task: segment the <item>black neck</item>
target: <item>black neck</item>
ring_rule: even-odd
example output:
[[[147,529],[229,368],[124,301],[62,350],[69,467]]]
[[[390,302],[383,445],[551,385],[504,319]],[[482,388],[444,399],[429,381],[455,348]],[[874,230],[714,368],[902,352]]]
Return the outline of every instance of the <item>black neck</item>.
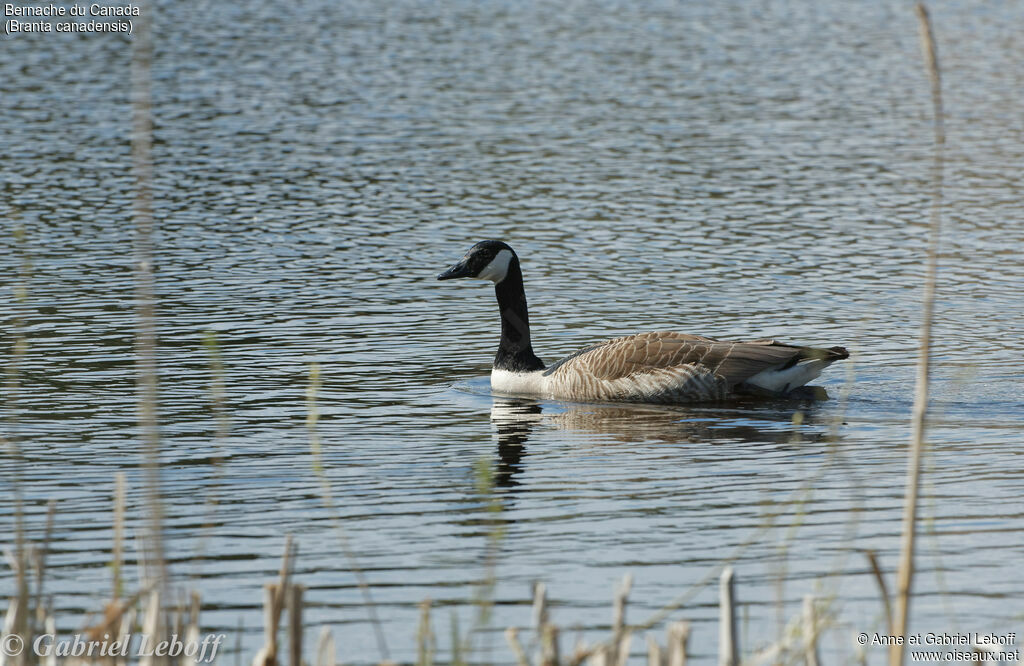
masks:
[[[501,317],[501,337],[493,368],[517,372],[540,370],[545,367],[542,361],[534,354],[531,343],[526,297],[518,258],[513,257],[509,264],[505,279],[494,286]]]

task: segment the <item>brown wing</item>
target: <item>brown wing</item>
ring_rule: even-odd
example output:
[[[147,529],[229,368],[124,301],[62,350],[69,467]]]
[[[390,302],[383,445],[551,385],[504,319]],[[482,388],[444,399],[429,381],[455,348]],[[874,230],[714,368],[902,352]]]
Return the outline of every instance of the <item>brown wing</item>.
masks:
[[[703,367],[721,378],[731,387],[766,369],[785,364],[800,356],[801,348],[782,344],[769,340],[746,342],[719,341],[700,336],[664,331],[658,331],[613,339],[585,349],[554,364],[544,374],[573,370],[582,371],[598,380],[614,380],[657,370],[691,366]]]

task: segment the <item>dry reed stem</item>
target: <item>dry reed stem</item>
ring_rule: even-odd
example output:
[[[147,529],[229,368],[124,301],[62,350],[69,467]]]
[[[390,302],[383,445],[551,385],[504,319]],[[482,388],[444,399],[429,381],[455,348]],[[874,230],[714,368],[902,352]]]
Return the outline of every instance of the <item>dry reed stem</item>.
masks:
[[[153,267],[152,162],[151,150],[152,144],[151,74],[152,44],[149,21],[151,7],[143,0],[132,49],[131,71],[133,128],[131,146],[134,187],[133,214],[135,229],[136,359],[139,425],[142,434],[148,510],[148,538],[145,543],[150,551],[146,559],[152,567],[145,575],[166,584],[167,576],[162,533],[162,512],[159,471],[159,440],[157,410],[157,377],[155,307]]]
[[[317,658],[315,666],[335,666],[336,661],[335,652],[335,642],[332,632],[325,625],[321,630],[317,645]]]
[[[558,627],[549,623],[544,625],[543,631],[541,635],[541,655],[540,666],[557,666],[560,662],[559,639],[559,634]]]
[[[42,544],[33,550],[36,575],[36,588],[34,606],[35,614],[34,627],[39,627],[43,625],[46,618],[43,591],[47,556],[49,551],[56,511],[56,500],[50,499],[47,505],[47,514]]]
[[[507,642],[515,655],[518,666],[529,666],[529,660],[523,647],[518,638],[518,630],[514,627],[509,627],[504,633]]]
[[[632,633],[627,629],[615,645],[616,653],[616,657],[615,666],[626,666],[629,656],[629,652],[632,639]]]
[[[279,574],[279,584],[278,589],[280,594],[284,595],[289,586],[293,564],[292,563],[293,558],[297,555],[297,546],[289,533],[286,537]],[[277,619],[279,620],[281,611],[283,608],[283,596],[277,598]]]
[[[806,595],[803,601],[803,631],[805,662],[806,666],[818,666],[820,662],[818,655],[817,645],[817,641],[819,630],[815,609],[814,600],[814,596]]]
[[[577,635],[577,640],[574,646],[572,654],[566,662],[566,666],[580,666],[589,659],[592,652],[592,650],[583,639],[581,635]]]
[[[121,577],[122,573],[125,526],[125,509],[126,503],[125,472],[117,472],[115,476],[115,494],[113,524],[112,583],[112,601],[116,602],[122,594],[122,582]]]
[[[632,575],[627,573],[615,593],[613,608],[612,638],[610,644],[610,659],[612,666],[622,666],[628,657],[628,650],[632,635],[626,629],[626,607],[633,580]]]
[[[737,666],[739,660],[734,595],[734,572],[732,567],[726,567],[722,572],[720,577],[719,632],[719,666]]]
[[[874,576],[879,588],[886,619],[886,625],[889,635],[893,635],[893,622],[890,597],[876,554],[873,550],[866,550],[864,553],[869,562]]]
[[[29,594],[23,500],[20,481],[24,464],[17,431],[17,404],[20,387],[20,367],[28,347],[23,313],[27,299],[30,261],[24,247],[25,234],[24,227],[19,224],[14,230],[14,237],[22,260],[19,272],[19,282],[14,288],[16,307],[12,324],[15,339],[10,362],[5,371],[4,392],[10,416],[11,430],[10,440],[0,438],[13,461],[11,479],[14,501],[14,550],[13,557],[7,550],[4,554],[12,559],[11,567],[16,571],[15,594],[9,605],[4,627],[4,634],[16,633],[25,637],[28,624]],[[12,657],[14,665],[27,664],[28,657],[23,653]],[[0,652],[0,661],[6,656]]]
[[[277,628],[275,617],[277,614],[276,607],[278,595],[276,589],[277,583],[266,583],[264,587],[264,615],[263,619],[264,637],[264,646],[259,649],[252,662],[252,666],[274,666],[276,662],[277,642],[276,638]]]
[[[264,590],[264,645],[257,653],[252,662],[253,666],[275,666],[278,662],[278,647],[277,634],[283,609],[290,592],[290,585],[292,562],[297,550],[291,535],[286,535],[285,546],[283,551],[278,583],[265,583]]]
[[[192,591],[189,597],[189,605],[185,632],[186,641],[197,645],[201,641],[199,623],[199,616],[201,608],[201,597],[199,591]],[[182,654],[179,660],[179,666],[195,666],[195,658]]]
[[[56,635],[57,631],[55,619],[52,614],[48,614],[45,625],[45,632],[50,635]],[[41,666],[57,666],[57,656],[56,658],[55,650],[45,657],[40,662]]]
[[[647,659],[648,666],[664,666],[664,661],[661,648],[657,641],[652,634],[648,633],[646,636],[646,641],[648,650]]]
[[[462,655],[462,643],[460,639],[460,635],[458,621],[458,614],[453,610],[451,614],[450,628],[451,636],[451,645],[452,653],[451,662],[452,666],[464,666],[465,664]]]
[[[288,609],[289,666],[302,666],[303,623],[302,618],[304,585],[291,584],[286,594]]]
[[[682,621],[671,623],[667,630],[668,652],[667,666],[685,666],[687,658],[687,646],[690,634],[690,626],[688,622]]]
[[[142,588],[131,597],[123,601],[113,601],[106,605],[102,621],[98,624],[85,630],[90,640],[99,640],[102,636],[113,628],[116,623],[122,622],[123,618],[134,612],[135,607],[141,598],[152,593],[157,581],[152,581]]]
[[[420,605],[420,619],[417,631],[417,666],[433,666],[435,650],[433,631],[431,625],[431,600],[428,598],[422,601]]]
[[[931,83],[935,150],[932,172],[932,200],[923,305],[915,395],[912,418],[912,431],[908,461],[900,558],[897,587],[898,591],[896,612],[892,629],[893,635],[905,636],[908,630],[914,565],[917,507],[927,414],[932,330],[941,221],[944,134],[940,71],[933,32],[928,12],[923,3],[918,2],[915,7],[919,22],[922,48]],[[889,653],[889,666],[903,666],[905,651],[903,645],[891,645]]]
[[[134,604],[122,614],[120,625],[118,629],[118,639],[123,644],[130,640],[131,633],[136,627],[136,620],[138,613],[136,606]],[[116,661],[119,666],[126,666],[129,662],[128,658],[124,657]]]
[[[161,608],[161,588],[157,586],[150,591],[142,628],[142,634],[154,640],[158,640],[157,637],[162,641],[163,631],[163,626]],[[155,655],[151,652],[147,652],[140,658],[139,666],[153,666],[158,663],[164,661],[163,658],[157,659]]]
[[[543,628],[549,621],[547,608],[546,587],[543,582],[536,582],[534,585],[534,597],[532,609],[533,611],[533,621],[535,630],[538,636],[542,634]]]

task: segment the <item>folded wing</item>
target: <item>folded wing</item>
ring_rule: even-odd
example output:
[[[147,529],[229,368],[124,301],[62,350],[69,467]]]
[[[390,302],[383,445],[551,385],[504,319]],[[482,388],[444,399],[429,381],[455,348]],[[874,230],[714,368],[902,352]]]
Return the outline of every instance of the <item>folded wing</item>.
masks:
[[[593,399],[606,400],[628,399],[659,402],[667,402],[679,400],[711,400],[724,398],[738,385],[766,370],[783,368],[813,356],[815,352],[832,353],[778,343],[772,340],[745,342],[719,341],[704,337],[667,331],[659,331],[612,339],[584,349],[552,365],[544,374],[550,377],[550,385],[569,395],[585,392]]]

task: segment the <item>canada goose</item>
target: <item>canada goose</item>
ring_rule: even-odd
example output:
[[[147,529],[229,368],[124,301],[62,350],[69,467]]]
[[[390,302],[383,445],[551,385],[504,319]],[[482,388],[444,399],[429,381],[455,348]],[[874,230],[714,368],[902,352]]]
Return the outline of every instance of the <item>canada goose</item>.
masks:
[[[501,336],[491,375],[491,388],[497,392],[578,401],[676,403],[721,400],[739,394],[785,396],[817,377],[830,363],[850,356],[844,347],[821,349],[789,345],[770,340],[744,342],[724,341],[669,331],[650,332],[616,338],[586,347],[546,367],[532,350],[527,305],[519,259],[512,248],[501,241],[487,240],[475,244],[463,258],[436,279],[472,278],[493,281],[501,318]]]

